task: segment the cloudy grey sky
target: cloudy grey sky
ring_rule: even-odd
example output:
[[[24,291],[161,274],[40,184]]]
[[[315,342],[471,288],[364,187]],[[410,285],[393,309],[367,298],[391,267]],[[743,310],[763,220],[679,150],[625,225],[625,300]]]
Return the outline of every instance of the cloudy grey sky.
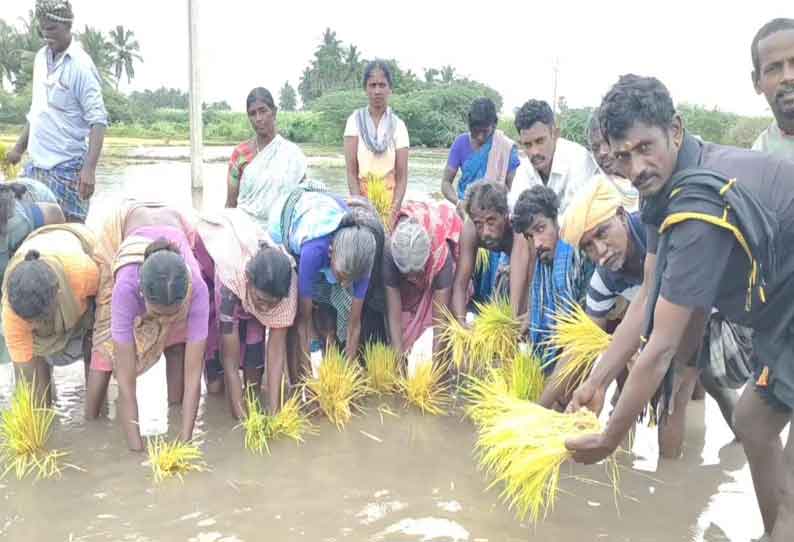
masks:
[[[730,9],[726,1],[688,0],[575,2],[568,0],[541,2],[498,0],[483,3],[437,0],[391,2],[339,1],[200,0],[202,94],[205,101],[227,100],[233,108],[242,111],[246,94],[253,86],[266,86],[275,93],[287,79],[295,86],[327,26],[332,28],[345,45],[356,44],[365,58],[392,57],[420,75],[425,67],[455,66],[459,73],[488,84],[501,92],[508,110],[531,98],[551,99],[554,61],[560,59],[559,93],[574,107],[594,105],[620,74],[630,72],[658,77],[669,87],[674,99],[746,114],[768,114],[766,102],[754,92],[750,79],[751,63],[749,49],[752,36],[765,21],[778,16],[794,17],[794,8],[789,0],[754,0]],[[106,31],[120,23],[135,31],[145,62],[139,65],[131,87],[122,85],[125,90],[164,86],[186,88],[188,79],[187,0],[73,0],[78,30],[87,24]],[[0,16],[11,23],[33,6],[34,0],[2,0]]]

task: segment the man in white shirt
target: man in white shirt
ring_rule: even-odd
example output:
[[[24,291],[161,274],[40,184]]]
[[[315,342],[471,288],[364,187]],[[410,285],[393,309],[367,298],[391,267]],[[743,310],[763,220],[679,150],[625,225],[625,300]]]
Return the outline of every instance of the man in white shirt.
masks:
[[[752,79],[757,93],[764,95],[774,115],[775,119],[767,129],[761,133],[753,145],[753,149],[773,154],[794,161],[794,19],[779,18],[769,22],[760,29],[752,41],[751,48],[753,66]]]
[[[526,155],[516,173],[509,198],[511,207],[523,191],[536,185],[548,186],[556,193],[560,200],[560,213],[564,212],[575,192],[600,170],[592,155],[581,145],[560,137],[560,131],[555,122],[554,113],[547,102],[536,100],[529,100],[520,108],[515,117],[515,124],[519,137],[519,143]]]

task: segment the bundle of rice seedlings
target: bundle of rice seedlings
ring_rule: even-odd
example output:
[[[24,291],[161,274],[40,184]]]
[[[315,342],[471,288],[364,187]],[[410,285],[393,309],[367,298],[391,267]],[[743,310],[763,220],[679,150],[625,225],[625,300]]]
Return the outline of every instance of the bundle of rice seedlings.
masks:
[[[17,384],[9,409],[0,414],[0,461],[6,465],[0,478],[4,478],[8,473],[13,471],[19,480],[34,472],[37,478],[50,478],[60,474],[60,459],[67,454],[56,450],[47,450],[46,445],[51,433],[52,424],[55,417],[55,411],[47,406],[45,398],[36,398],[35,384],[20,378]]]
[[[489,267],[490,261],[490,250],[483,248],[478,248],[477,250],[474,270],[477,274],[483,272]]]
[[[269,442],[281,437],[289,438],[299,443],[304,442],[304,436],[313,432],[314,428],[305,412],[301,409],[298,395],[294,395],[283,403],[279,411],[274,416],[263,411],[254,387],[247,387],[245,397],[247,415],[239,425],[245,430],[244,446],[248,450],[261,455],[265,452],[270,453]]]
[[[545,384],[545,376],[540,366],[539,360],[529,352],[519,352],[511,363],[498,368],[491,368],[485,376],[481,378],[473,375],[468,375],[468,386],[465,392],[469,402],[465,412],[476,424],[481,425],[494,416],[509,409],[515,403],[510,399],[515,399],[534,402],[538,400]]]
[[[559,366],[556,371],[552,384],[556,386],[565,386],[567,393],[576,388],[586,379],[599,355],[605,351],[610,343],[611,337],[592,321],[581,306],[575,303],[566,303],[554,316],[554,332],[547,341],[547,346],[559,350],[559,355],[554,359]]]
[[[360,402],[369,391],[365,376],[355,363],[348,362],[336,346],[331,346],[326,350],[316,378],[311,378],[306,381],[305,386],[312,394],[320,408],[340,431],[353,415],[354,410],[361,411]]]
[[[473,326],[470,343],[470,355],[486,365],[512,360],[517,354],[520,331],[520,322],[513,314],[512,308],[508,300],[503,298],[497,298],[487,303],[475,303],[478,314]]]
[[[441,354],[444,359],[449,359],[455,366],[458,371],[462,372],[466,372],[468,359],[467,352],[469,351],[472,334],[470,330],[458,321],[452,312],[445,307],[441,307],[441,321],[437,323],[437,328],[440,335],[440,340],[442,345]]]
[[[399,385],[406,398],[406,402],[415,406],[425,413],[436,415],[445,415],[451,405],[452,399],[448,387],[443,381],[447,370],[446,363],[434,363],[429,359],[418,363],[413,375],[407,375],[400,379]]]
[[[207,471],[207,467],[203,460],[203,454],[197,446],[191,443],[187,443],[177,440],[170,442],[166,441],[161,435],[147,440],[147,450],[150,464],[155,483],[159,483],[168,478],[176,477],[182,480],[185,474],[192,471],[199,472]]]
[[[367,197],[373,205],[380,216],[387,231],[391,229],[392,197],[387,187],[386,182],[384,177],[369,173],[366,178]]]
[[[502,411],[487,419],[480,428],[477,445],[480,457],[480,465],[493,479],[488,489],[500,483],[504,485],[501,497],[510,509],[514,509],[521,520],[529,515],[531,521],[536,522],[547,515],[555,503],[559,486],[560,467],[571,456],[565,446],[565,441],[570,438],[602,431],[601,424],[593,413],[585,409],[573,414],[560,413],[546,409],[536,404],[513,398],[504,398]],[[612,477],[612,483],[616,488],[617,480]]]
[[[4,143],[0,143],[0,171],[1,169],[5,180],[11,180],[17,178],[19,173],[20,168],[19,164],[12,164],[8,162],[7,157],[8,149]]]
[[[364,358],[366,366],[369,386],[374,391],[379,394],[389,393],[395,390],[397,386],[398,376],[398,356],[396,351],[392,348],[380,342],[372,342],[364,346]]]

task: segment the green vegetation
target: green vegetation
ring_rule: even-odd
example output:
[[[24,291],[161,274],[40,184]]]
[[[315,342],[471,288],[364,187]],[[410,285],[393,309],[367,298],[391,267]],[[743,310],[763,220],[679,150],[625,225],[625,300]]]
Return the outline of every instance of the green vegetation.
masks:
[[[362,75],[367,61],[355,44],[345,45],[330,28],[324,32],[321,42],[301,75],[297,90],[287,81],[278,91],[278,127],[283,136],[298,143],[341,146],[345,121],[353,110],[366,104]],[[113,137],[155,139],[168,142],[189,140],[188,95],[183,90],[166,88],[121,94],[117,89],[123,75],[130,81],[135,76],[135,64],[142,61],[133,32],[119,25],[108,33],[86,26],[76,34],[82,46],[95,62],[103,82],[103,92],[111,123],[108,134]],[[406,123],[413,146],[448,147],[458,134],[467,130],[467,114],[470,103],[477,97],[489,96],[501,110],[502,99],[498,92],[484,84],[458,76],[454,67],[426,68],[420,78],[410,70],[403,70],[396,59],[385,59],[393,75],[392,107]],[[42,44],[32,12],[15,27],[0,19],[0,133],[18,133],[30,106],[33,57]],[[753,118],[682,103],[679,108],[689,130],[709,141],[747,147],[770,122],[770,118]],[[204,136],[207,143],[235,144],[253,135],[245,112],[233,112],[227,102],[204,104]],[[591,108],[568,108],[560,99],[558,119],[563,137],[583,143]],[[511,115],[504,114],[498,126],[510,136],[517,138]],[[297,111],[297,96],[302,100],[303,110]],[[239,96],[240,109],[245,97]]]

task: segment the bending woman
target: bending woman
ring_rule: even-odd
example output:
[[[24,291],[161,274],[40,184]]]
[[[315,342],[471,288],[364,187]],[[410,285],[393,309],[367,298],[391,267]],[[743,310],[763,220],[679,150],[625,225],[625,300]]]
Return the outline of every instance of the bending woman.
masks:
[[[238,369],[242,360],[246,367],[258,367],[267,362],[266,388],[270,412],[276,412],[281,406],[280,390],[287,352],[287,334],[295,319],[297,308],[297,278],[292,259],[272,242],[266,232],[244,213],[234,209],[227,209],[216,215],[202,217],[197,224],[198,239],[195,250],[206,276],[212,276],[215,318],[211,319],[210,325],[220,330],[220,344],[211,340],[207,348],[208,354],[219,353],[222,360],[222,370],[233,416],[239,419],[245,414],[243,390]],[[263,348],[267,331],[267,347]]]
[[[49,224],[60,224],[65,222],[64,215],[53,193],[45,184],[32,179],[20,178],[10,182],[0,183],[0,281],[3,276],[10,259],[28,235],[36,229]]]
[[[458,252],[458,245],[463,222],[451,205],[410,201],[399,211],[393,232],[383,251],[383,274],[386,291],[387,312],[391,344],[400,355],[406,353],[427,328],[440,319],[442,309],[450,307],[451,291]],[[433,343],[433,355],[437,354],[440,344],[435,333]]]
[[[112,369],[119,385],[121,419],[130,450],[141,450],[143,446],[138,425],[138,408],[136,396],[136,378],[154,365],[165,353],[168,381],[168,397],[171,404],[183,402],[181,440],[191,439],[199,402],[201,378],[209,316],[209,295],[198,264],[192,252],[193,229],[179,212],[162,204],[138,202],[127,200],[106,221],[98,238],[97,259],[100,266],[100,277],[91,367],[103,372],[103,386],[107,384]]]
[[[384,236],[381,221],[367,201],[355,200],[349,203],[334,194],[297,188],[276,204],[270,222],[270,234],[274,241],[281,243],[298,262],[298,353],[301,364],[295,371],[299,374],[308,368],[308,359],[314,303],[322,310],[335,312],[337,339],[345,345],[348,358],[355,359],[359,349],[362,332],[362,315],[373,272],[373,265],[381,256]]]
[[[304,179],[306,172],[306,158],[299,147],[278,134],[276,123],[277,109],[270,92],[266,88],[258,87],[250,92],[246,101],[246,105],[249,121],[255,133],[253,138],[242,143],[234,150],[230,160],[227,179],[227,198],[226,207],[238,207],[250,215],[266,228],[270,208],[275,200],[295,187]]]
[[[99,270],[92,257],[95,246],[95,238],[88,228],[80,224],[60,224],[38,229],[27,238],[9,263],[2,290],[3,331],[8,349],[18,375],[28,380],[35,380],[37,395],[50,399],[51,366],[67,365],[81,359],[90,360],[90,336],[94,315],[93,302],[99,283]],[[86,410],[88,414],[99,409],[103,391],[92,384],[93,380],[88,376]]]

